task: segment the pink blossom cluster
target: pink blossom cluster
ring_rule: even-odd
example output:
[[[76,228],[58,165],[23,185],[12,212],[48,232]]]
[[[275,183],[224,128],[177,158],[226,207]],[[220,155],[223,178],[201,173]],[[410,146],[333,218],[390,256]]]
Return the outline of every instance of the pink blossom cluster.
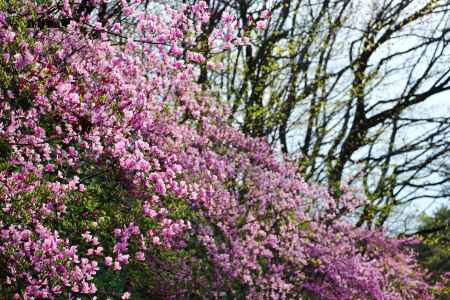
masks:
[[[88,259],[84,257],[80,258],[77,254],[77,246],[71,246],[67,240],[63,240],[59,237],[57,232],[52,232],[39,223],[34,228],[26,229],[22,229],[20,225],[11,225],[1,230],[0,242],[0,253],[6,257],[6,274],[5,283],[8,285],[14,285],[17,281],[21,281],[25,284],[23,293],[24,299],[43,298],[49,298],[53,295],[61,293],[63,290],[68,289],[75,293],[86,294],[95,294],[96,287],[92,280],[98,269],[98,265],[97,261]],[[16,292],[14,299],[21,299],[20,295]]]
[[[0,127],[1,164],[0,169],[0,207],[1,211],[0,262],[7,274],[0,274],[0,289],[19,299],[56,298],[59,294],[71,298],[99,293],[94,282],[102,271],[128,275],[134,268],[144,270],[143,283],[148,281],[150,293],[163,298],[188,298],[194,294],[203,298],[290,299],[431,299],[431,293],[404,242],[386,237],[383,233],[359,229],[339,217],[338,212],[344,206],[351,212],[357,204],[350,192],[335,200],[325,188],[307,183],[296,174],[294,165],[280,163],[265,142],[247,137],[227,123],[226,109],[196,83],[197,65],[207,62],[196,42],[209,18],[207,5],[203,1],[176,9],[165,7],[163,14],[140,11],[140,1],[122,1],[124,15],[137,20],[134,31],[127,36],[118,23],[110,33],[87,16],[62,28],[31,28],[24,34],[8,23],[12,16],[0,12],[1,68],[11,74],[10,86],[1,90]],[[212,33],[208,46],[219,51],[249,42],[239,36],[239,27],[233,16],[225,15],[221,31]],[[121,192],[105,201],[92,197],[97,178],[108,175]],[[96,210],[78,214],[84,200],[96,201]],[[131,282],[124,291],[116,291],[122,299],[132,299],[134,291]],[[66,0],[58,15],[72,16],[73,4]],[[100,32],[100,38],[85,33],[87,28]],[[35,12],[44,14],[52,8],[41,6]],[[72,228],[70,222],[78,222],[85,227]],[[118,34],[126,38],[124,43],[117,43]]]

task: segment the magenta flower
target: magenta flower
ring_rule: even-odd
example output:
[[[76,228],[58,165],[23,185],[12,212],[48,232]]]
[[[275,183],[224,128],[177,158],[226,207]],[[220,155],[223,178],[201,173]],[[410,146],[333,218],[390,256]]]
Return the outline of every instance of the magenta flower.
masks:
[[[15,54],[14,57],[15,58],[14,62],[16,66],[17,69],[22,69],[27,66],[33,63],[34,58],[32,54],[27,50],[24,54],[20,53]]]

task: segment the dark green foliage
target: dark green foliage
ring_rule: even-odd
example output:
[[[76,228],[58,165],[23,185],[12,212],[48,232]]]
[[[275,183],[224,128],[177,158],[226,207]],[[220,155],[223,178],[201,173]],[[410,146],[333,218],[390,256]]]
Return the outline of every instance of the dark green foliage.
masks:
[[[432,280],[437,280],[444,272],[450,272],[450,208],[446,207],[439,208],[433,216],[422,216],[422,223],[419,229],[423,236],[423,241],[418,248],[419,254],[418,258],[420,263],[426,267],[429,271],[433,273]]]

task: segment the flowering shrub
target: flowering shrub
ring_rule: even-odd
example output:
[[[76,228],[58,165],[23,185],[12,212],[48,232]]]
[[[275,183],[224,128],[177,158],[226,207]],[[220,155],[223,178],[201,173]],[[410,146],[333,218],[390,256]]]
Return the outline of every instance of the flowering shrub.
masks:
[[[1,62],[0,179],[0,267],[0,290],[5,299],[76,298],[167,299],[215,298],[226,299],[430,299],[432,288],[424,282],[411,254],[404,250],[405,241],[386,238],[382,233],[356,228],[337,214],[344,209],[351,211],[358,205],[357,198],[350,191],[339,199],[332,198],[324,188],[308,184],[296,174],[293,166],[278,162],[265,142],[249,138],[226,123],[226,110],[195,81],[198,65],[208,63],[201,52],[202,25],[209,19],[205,2],[175,9],[154,3],[153,11],[141,11],[138,1],[121,1],[125,16],[136,22],[132,30],[125,30],[118,24],[111,24],[112,31],[88,17],[72,18],[74,4],[67,1],[60,7],[53,3],[35,5],[32,1],[19,4],[14,15],[4,7],[0,17]],[[207,47],[220,52],[249,42],[239,35],[234,16],[224,15],[222,30],[212,34]],[[70,19],[69,25],[59,28],[38,28],[27,25],[44,15]]]

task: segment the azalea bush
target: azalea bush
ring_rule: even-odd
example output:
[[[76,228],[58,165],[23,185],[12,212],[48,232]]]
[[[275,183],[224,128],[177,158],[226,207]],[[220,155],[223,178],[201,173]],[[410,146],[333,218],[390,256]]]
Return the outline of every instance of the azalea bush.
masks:
[[[209,17],[205,2],[173,8],[156,2],[144,9],[139,1],[119,1],[129,25],[98,23],[92,15],[101,11],[102,0],[89,1],[98,7],[88,15],[74,16],[74,8],[86,2],[20,1],[2,1],[0,7],[1,100],[0,108],[0,295],[5,299],[278,299],[431,299],[437,287],[428,285],[407,246],[413,241],[387,238],[384,233],[355,227],[341,212],[353,212],[362,201],[356,192],[349,190],[338,199],[332,197],[325,188],[307,183],[296,174],[295,167],[278,161],[265,141],[250,138],[228,124],[227,108],[204,87],[196,83],[199,65],[220,69],[220,63],[211,63],[201,54],[204,47],[219,53],[251,42],[252,33],[242,31],[232,15],[224,14],[220,28],[208,41],[203,39],[202,30]],[[43,17],[60,26],[41,26]],[[265,27],[261,19],[255,30]]]

